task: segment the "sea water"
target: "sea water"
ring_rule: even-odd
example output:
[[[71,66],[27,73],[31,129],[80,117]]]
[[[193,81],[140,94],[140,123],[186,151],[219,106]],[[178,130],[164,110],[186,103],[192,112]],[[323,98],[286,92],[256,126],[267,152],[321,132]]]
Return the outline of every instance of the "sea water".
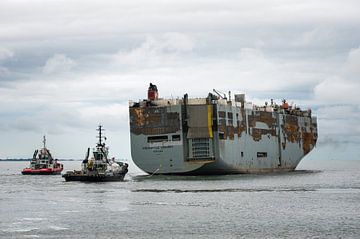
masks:
[[[67,182],[59,175],[47,176],[21,175],[21,169],[27,166],[29,162],[0,162],[0,238],[7,238],[360,238],[360,161],[310,160],[304,159],[295,172],[278,174],[203,176],[149,176],[131,166],[124,182],[93,183],[75,182]],[[65,170],[80,169],[81,161],[64,161]]]

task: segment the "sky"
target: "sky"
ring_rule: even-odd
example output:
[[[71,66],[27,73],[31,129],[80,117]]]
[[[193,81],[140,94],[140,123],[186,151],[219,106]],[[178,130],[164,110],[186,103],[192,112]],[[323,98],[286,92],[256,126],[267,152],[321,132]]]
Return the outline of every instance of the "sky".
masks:
[[[169,98],[182,97],[186,92],[191,97],[204,97],[215,88],[224,92],[245,93],[247,100],[261,105],[273,98],[279,103],[283,98],[304,109],[311,108],[318,119],[319,139],[316,148],[306,157],[312,159],[360,159],[360,0],[254,0],[250,1],[234,0],[191,0],[152,1],[142,0],[123,1],[119,0],[0,0],[0,158],[30,158],[34,150],[42,146],[42,136],[47,135],[47,145],[56,158],[84,158],[87,147],[95,146],[97,124],[103,124],[111,154],[119,158],[131,159],[128,108],[129,100],[135,101],[145,98],[150,81],[158,86],[160,97]]]

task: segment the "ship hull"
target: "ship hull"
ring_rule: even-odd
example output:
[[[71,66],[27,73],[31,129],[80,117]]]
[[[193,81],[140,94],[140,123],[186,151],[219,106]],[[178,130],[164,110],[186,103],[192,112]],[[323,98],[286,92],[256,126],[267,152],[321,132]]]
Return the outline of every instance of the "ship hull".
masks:
[[[210,168],[209,166],[211,165],[204,165],[204,166],[200,168],[195,170],[182,173],[176,173],[174,174],[185,175],[215,175],[236,174],[259,174],[274,173],[278,173],[289,172],[294,171],[296,167],[284,167],[280,168],[276,167],[272,168],[255,168],[249,169],[249,167],[242,167],[244,168],[232,166],[234,167],[225,167],[213,165],[212,164]],[[175,173],[171,173],[169,174],[173,174]]]
[[[160,173],[156,173],[154,174],[169,175],[176,175],[187,176],[208,175],[219,175],[240,174],[266,174],[279,173],[283,173],[295,171],[295,168],[283,168],[279,169],[275,168],[264,169],[246,170],[248,169],[226,170],[222,169],[224,168],[219,168],[216,170],[211,170],[204,168],[199,168],[201,169],[185,172],[179,172],[173,173],[175,172]],[[148,174],[152,174],[151,172],[147,172]]]
[[[259,164],[249,164],[245,163],[241,166],[234,164],[214,162],[206,162],[202,163],[198,162],[194,163],[187,163],[192,166],[185,165],[182,169],[174,171],[171,167],[166,167],[162,165],[158,165],[160,166],[154,170],[154,166],[143,166],[143,160],[138,160],[133,162],[144,171],[149,174],[177,175],[214,175],[237,174],[257,174],[290,172],[295,170],[298,163],[291,165],[279,167],[279,166],[268,167],[264,167]],[[277,163],[277,160],[274,160],[274,163]],[[180,159],[179,162],[183,162]],[[191,168],[195,166],[197,168]],[[302,160],[298,160],[299,162]]]
[[[144,106],[138,104],[130,107],[130,134],[132,159],[139,168],[150,174],[172,174],[191,175],[249,173],[266,173],[287,172],[295,170],[301,159],[311,151],[315,146],[317,138],[317,127],[316,118],[309,115],[305,112],[290,112],[283,110],[245,108],[243,104],[227,102],[210,102],[206,99],[202,100],[197,99],[192,102],[183,99],[176,102],[166,101],[155,101]]]

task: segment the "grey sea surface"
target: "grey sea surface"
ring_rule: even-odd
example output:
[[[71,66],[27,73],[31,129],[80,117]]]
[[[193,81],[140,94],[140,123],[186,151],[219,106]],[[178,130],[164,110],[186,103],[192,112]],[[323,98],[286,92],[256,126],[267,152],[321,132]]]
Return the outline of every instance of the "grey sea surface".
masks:
[[[123,182],[96,183],[66,182],[60,175],[46,176],[37,176],[21,175],[21,169],[27,166],[29,162],[0,162],[0,238],[360,238],[360,161],[341,160],[303,160],[295,172],[278,174],[203,176],[148,176],[130,166],[130,170]],[[80,161],[64,161],[65,170],[80,169]]]

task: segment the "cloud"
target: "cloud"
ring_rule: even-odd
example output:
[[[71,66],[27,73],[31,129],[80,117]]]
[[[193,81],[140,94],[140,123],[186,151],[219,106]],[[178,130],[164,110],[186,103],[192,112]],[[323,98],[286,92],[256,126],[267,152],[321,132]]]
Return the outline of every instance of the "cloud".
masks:
[[[349,81],[343,78],[339,77],[333,77],[327,79],[316,86],[314,90],[315,95],[316,99],[324,103],[342,104],[346,103],[347,104],[358,104],[360,101],[358,95],[360,88],[359,83]]]
[[[9,72],[7,68],[0,66],[0,78],[2,78],[7,75],[9,74]]]
[[[305,47],[309,47],[314,46],[318,47],[331,46],[336,42],[336,30],[330,27],[317,27],[313,29],[311,29],[302,33],[301,34],[299,38],[295,39],[293,44],[296,46]]]
[[[10,118],[3,123],[20,132],[32,131],[36,133],[46,132],[56,135],[63,135],[81,131],[86,131],[99,123],[103,124],[114,132],[119,131],[128,132],[128,115],[127,100],[138,100],[146,97],[146,90],[149,82],[157,83],[161,97],[180,97],[186,92],[192,97],[203,97],[214,88],[226,92],[230,89],[233,93],[247,91],[250,100],[260,94],[259,103],[274,97],[274,91],[280,99],[289,94],[294,99],[294,91],[311,91],[312,87],[317,84],[318,74],[313,73],[314,66],[300,59],[289,60],[270,56],[265,50],[246,47],[228,54],[218,54],[205,56],[196,50],[202,45],[198,38],[188,34],[171,32],[162,34],[148,35],[140,42],[132,48],[111,54],[100,56],[84,57],[80,57],[76,61],[63,54],[56,54],[47,60],[42,72],[34,73],[30,79],[12,83],[12,87],[1,90],[6,99],[5,113],[10,114],[13,110],[23,113]],[[330,131],[334,128],[335,121],[329,120],[324,116],[330,108],[322,108],[317,112],[324,117],[320,119],[321,129],[326,129],[326,133],[320,136],[344,135],[338,130]],[[104,69],[87,67],[88,62],[92,65],[104,66]],[[345,132],[350,132],[351,127],[347,127]],[[301,94],[296,97],[305,100]],[[76,65],[78,70],[71,71]],[[36,114],[29,116],[31,112]],[[340,108],[334,111],[339,112]]]
[[[11,51],[5,48],[1,47],[0,48],[0,61],[3,60],[10,58],[12,58],[14,55],[15,54]]]
[[[330,103],[335,104],[360,104],[360,99],[359,95],[360,89],[360,47],[355,49],[351,49],[349,53],[346,61],[339,69],[335,76],[332,76],[328,78],[316,85],[314,89],[315,99],[321,102],[328,104]]]
[[[334,137],[340,140],[348,139],[357,137],[360,139],[359,134],[360,136],[360,126],[358,123],[360,119],[360,107],[355,105],[328,105],[320,108],[317,112],[320,121],[318,125],[320,134],[324,135],[324,138],[329,137]]]
[[[360,69],[360,48],[353,48],[348,53],[345,62],[338,67],[332,76],[329,76],[314,87],[314,103],[320,105],[317,111],[319,132],[319,145],[325,147],[331,147],[327,150],[335,149],[351,158],[356,157],[353,155],[360,155],[360,153],[356,146],[360,141],[360,126],[358,122],[360,121],[360,99],[359,95],[360,89],[360,81],[359,77]]]
[[[353,49],[351,49],[348,55],[347,61],[342,68],[340,72],[340,75],[344,77],[347,81],[351,82],[355,82],[359,83],[360,81],[360,46],[359,48]]]
[[[297,0],[291,1],[244,1],[228,0],[224,2],[216,1],[201,1],[175,0],[170,3],[161,0],[147,1],[96,1],[76,0],[66,4],[60,1],[30,1],[0,1],[0,8],[0,107],[1,111],[0,126],[7,128],[5,138],[15,135],[21,139],[25,133],[30,138],[45,131],[55,135],[64,152],[77,152],[75,147],[66,143],[66,135],[72,135],[73,145],[84,142],[82,133],[100,122],[117,134],[121,131],[125,136],[124,151],[129,156],[127,100],[145,99],[148,82],[157,83],[161,97],[181,97],[186,92],[191,97],[203,97],[214,88],[224,92],[229,91],[246,93],[249,100],[263,103],[271,98],[278,99],[284,98],[314,109],[314,113],[319,119],[319,144],[332,141],[327,139],[341,138],[340,143],[358,142],[356,124],[359,100],[359,58],[360,26],[359,1],[351,0],[345,4],[339,0],[321,2]],[[3,153],[10,154],[17,151],[9,146]],[[351,134],[351,138],[345,139],[347,134]]]
[[[10,73],[7,67],[2,66],[2,62],[11,58],[14,56],[14,53],[8,49],[1,47],[0,48],[0,82],[4,80],[9,74]]]
[[[162,65],[166,65],[175,60],[182,54],[191,53],[194,47],[194,40],[186,34],[176,33],[166,33],[159,36],[147,35],[145,40],[140,46],[133,49],[129,51],[121,51],[114,56],[114,61],[121,66],[133,66],[152,67]]]
[[[201,46],[201,39],[183,34],[175,34],[171,33],[172,38],[164,43],[164,36],[148,36],[145,41],[132,49],[127,51],[122,51],[114,55],[112,59],[112,72],[117,71],[125,78],[132,79],[133,82],[144,82],[145,78],[149,82],[158,83],[161,92],[168,92],[168,95],[183,95],[185,92],[205,95],[214,88],[227,92],[228,90],[244,92],[244,91],[256,93],[273,91],[279,92],[285,89],[290,90],[290,92],[308,90],[316,83],[318,77],[316,73],[312,73],[313,65],[301,60],[294,60],[290,61],[272,57],[264,53],[261,49],[251,48],[242,48],[229,54],[203,55],[197,51]],[[176,39],[181,36],[180,44]],[[268,95],[269,99],[274,96]]]
[[[47,60],[44,67],[43,68],[43,73],[47,74],[64,73],[69,72],[76,64],[76,62],[72,59],[63,54],[55,54],[55,55]]]

